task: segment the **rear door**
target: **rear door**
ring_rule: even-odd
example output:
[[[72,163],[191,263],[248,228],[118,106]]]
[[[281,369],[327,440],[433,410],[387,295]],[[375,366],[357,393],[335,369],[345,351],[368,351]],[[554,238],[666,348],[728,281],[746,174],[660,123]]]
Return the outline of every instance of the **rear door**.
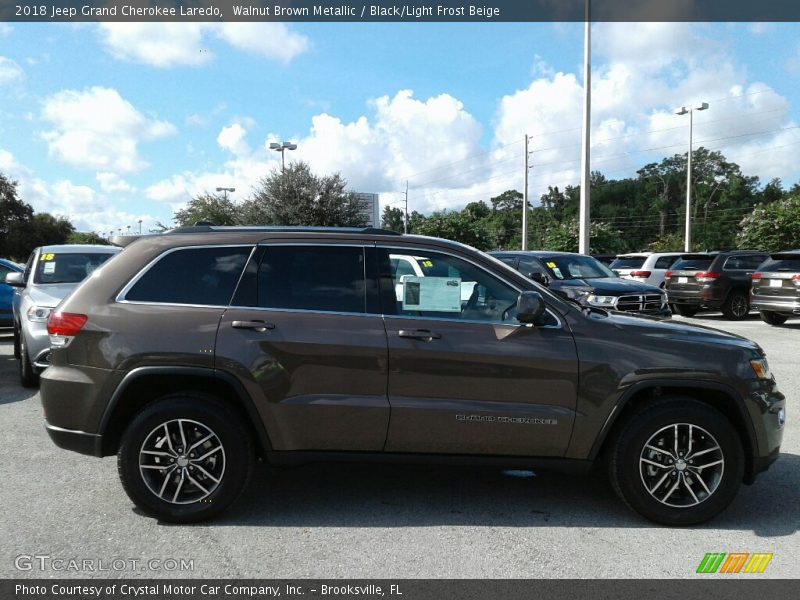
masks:
[[[389,256],[399,250],[378,247],[377,263],[381,274],[381,294],[389,348],[388,394],[392,413],[385,450],[395,452],[548,456],[563,456],[571,434],[577,398],[578,362],[572,334],[554,312],[548,313],[548,324],[537,328],[520,325],[514,317],[519,290],[478,264],[444,251],[415,250],[426,276],[406,279],[401,302],[396,300],[395,281],[391,275]],[[460,289],[473,289],[470,297],[463,301]]]
[[[380,314],[367,311],[366,254],[363,244],[269,242],[261,245],[246,269],[231,307],[224,314],[220,324],[216,349],[216,368],[235,374],[249,389],[251,397],[258,398],[258,409],[267,426],[273,448],[277,450],[324,450],[379,451],[383,449],[389,418],[389,406],[386,394],[387,378],[387,352],[385,328]]]

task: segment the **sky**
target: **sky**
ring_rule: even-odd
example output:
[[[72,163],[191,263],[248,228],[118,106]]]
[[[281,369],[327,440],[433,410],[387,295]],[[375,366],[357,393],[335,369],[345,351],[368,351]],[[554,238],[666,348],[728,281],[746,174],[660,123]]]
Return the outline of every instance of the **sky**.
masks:
[[[551,186],[578,185],[580,178],[584,24],[580,23],[214,23],[0,23],[0,171],[19,182],[19,196],[37,211],[66,216],[80,231],[117,232],[170,224],[174,214],[195,195],[231,186],[235,202],[249,197],[261,178],[280,166],[280,154],[268,149],[270,142],[292,141],[299,146],[285,160],[306,160],[317,174],[341,173],[354,191],[380,193],[381,205],[401,208],[407,181],[409,212],[454,209],[524,186],[524,134],[531,136],[530,197],[536,199]],[[688,117],[674,115],[675,108],[709,102],[709,110],[694,113],[694,146],[718,150],[764,184],[778,176],[787,188],[800,179],[800,23],[738,24],[615,23],[592,26],[592,94],[591,167],[610,179],[635,176],[637,168],[688,149]]]

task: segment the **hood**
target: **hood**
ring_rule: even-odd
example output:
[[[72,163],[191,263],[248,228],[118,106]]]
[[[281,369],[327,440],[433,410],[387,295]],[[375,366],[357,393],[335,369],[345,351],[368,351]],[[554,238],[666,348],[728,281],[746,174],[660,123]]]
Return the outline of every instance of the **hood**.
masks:
[[[61,300],[74,290],[80,283],[64,283],[62,284],[40,284],[32,285],[27,288],[27,292],[31,302],[37,306],[48,307],[53,308],[61,302]]]
[[[550,286],[554,289],[569,289],[572,291],[591,292],[599,295],[619,296],[629,294],[662,294],[663,292],[657,287],[633,280],[614,277],[606,278],[573,279],[565,280],[552,280]]]
[[[758,344],[744,337],[710,327],[669,320],[662,320],[657,318],[640,315],[628,315],[624,313],[614,312],[609,314],[605,318],[609,324],[623,330],[628,330],[634,335],[641,335],[686,343],[712,344],[729,347],[736,347],[754,352],[759,356],[763,356],[764,352]]]

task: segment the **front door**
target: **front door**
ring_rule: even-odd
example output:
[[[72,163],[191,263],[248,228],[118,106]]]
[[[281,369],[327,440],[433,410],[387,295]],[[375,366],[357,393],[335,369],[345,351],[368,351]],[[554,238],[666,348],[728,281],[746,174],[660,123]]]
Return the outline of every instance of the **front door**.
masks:
[[[568,326],[552,312],[548,312],[548,324],[535,327],[521,325],[514,317],[519,291],[483,267],[453,254],[416,249],[379,248],[377,262],[381,271],[381,296],[389,346],[388,394],[392,410],[386,449],[392,452],[513,455],[524,456],[562,456],[568,444],[573,424],[577,398],[578,366],[576,348]],[[392,255],[414,255],[424,275],[398,279],[392,271]],[[403,293],[396,292],[399,283]]]

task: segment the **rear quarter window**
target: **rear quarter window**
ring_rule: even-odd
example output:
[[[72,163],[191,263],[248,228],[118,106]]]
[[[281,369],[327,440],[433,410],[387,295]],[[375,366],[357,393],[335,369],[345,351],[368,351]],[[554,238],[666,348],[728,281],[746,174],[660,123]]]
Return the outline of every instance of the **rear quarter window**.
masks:
[[[124,295],[124,300],[142,302],[225,306],[229,303],[246,262],[253,247],[211,247],[209,248],[189,248],[174,250],[162,256],[136,281]]]

